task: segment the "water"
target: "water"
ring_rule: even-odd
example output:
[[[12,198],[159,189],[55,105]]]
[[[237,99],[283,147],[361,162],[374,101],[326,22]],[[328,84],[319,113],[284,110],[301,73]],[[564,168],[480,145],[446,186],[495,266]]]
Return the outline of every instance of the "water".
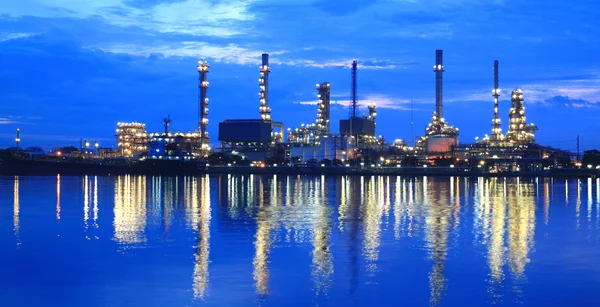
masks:
[[[416,306],[600,306],[596,292],[600,287],[600,184],[598,180],[498,179],[371,177],[223,176],[210,177],[147,177],[143,176],[93,177],[0,177],[0,296],[3,306],[304,306],[384,306],[393,305]]]

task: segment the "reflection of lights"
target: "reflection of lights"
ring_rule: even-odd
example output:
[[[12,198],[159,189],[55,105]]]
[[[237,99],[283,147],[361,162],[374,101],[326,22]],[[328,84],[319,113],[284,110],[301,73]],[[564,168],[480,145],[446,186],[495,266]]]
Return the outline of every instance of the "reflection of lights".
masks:
[[[533,246],[533,239],[535,224],[535,200],[532,194],[532,185],[525,183],[519,185],[517,192],[511,191],[507,199],[508,211],[508,261],[511,272],[516,280],[524,277],[525,266],[530,260],[528,257],[529,252]]]
[[[500,294],[496,293],[497,289],[503,281],[504,275],[503,267],[505,262],[504,244],[506,216],[506,203],[500,192],[495,188],[490,198],[491,202],[491,228],[488,252],[488,263],[490,270],[490,292],[496,300]]]
[[[210,203],[210,180],[208,175],[206,175],[201,180],[201,188],[200,197],[201,201],[198,222],[198,234],[199,238],[198,243],[198,252],[195,256],[195,263],[193,277],[193,284],[194,296],[197,298],[201,298],[205,296],[208,285],[209,275],[208,264],[209,266],[210,236],[211,204]],[[198,180],[195,177],[194,180]]]
[[[83,206],[84,214],[84,223],[86,229],[88,227],[89,211],[89,186],[88,177],[87,175],[83,177],[84,193],[84,208]]]
[[[19,215],[20,211],[19,192],[19,177],[15,175],[14,179],[14,183],[13,198],[14,199],[13,206],[13,220],[14,234],[17,242],[17,246],[20,245],[19,235],[20,223]]]
[[[364,251],[367,262],[367,269],[370,273],[374,273],[377,267],[376,262],[379,257],[379,251],[381,231],[381,220],[383,212],[382,204],[383,200],[381,194],[376,193],[383,190],[383,177],[378,177],[376,182],[375,178],[371,177],[366,186],[366,200],[364,203]]]
[[[98,224],[97,223],[99,210],[98,205],[98,179],[96,175],[94,178],[94,189],[93,194],[94,192],[93,201],[93,215],[94,227],[98,228]]]
[[[56,195],[57,199],[56,208],[56,219],[59,221],[61,219],[61,215],[60,196],[61,189],[60,186],[60,175],[57,175],[56,188]]]
[[[324,196],[324,192],[325,183],[323,177],[321,180],[321,189],[315,202],[317,207],[315,211],[314,221],[312,263],[312,275],[315,281],[315,286],[317,294],[327,292],[331,284],[331,276],[333,273],[333,265],[330,247],[331,229],[331,222],[330,218],[331,212],[331,207],[328,205]]]
[[[443,201],[431,203],[427,200],[423,203],[429,206],[425,219],[426,235],[426,245],[428,250],[429,256],[434,262],[432,269],[429,275],[430,291],[430,301],[431,305],[435,306],[439,304],[444,295],[447,281],[444,275],[444,271],[448,248],[447,243],[449,232],[449,219],[450,213],[448,201]],[[424,176],[424,189],[429,184]],[[430,195],[424,194],[428,199]]]
[[[114,217],[113,225],[115,230],[114,239],[120,243],[129,244],[145,242],[144,230],[146,225],[146,176],[135,177],[128,175],[116,177],[115,186],[115,194]]]
[[[254,243],[256,251],[253,263],[254,267],[253,278],[256,283],[255,287],[256,291],[259,295],[268,295],[269,291],[268,286],[269,275],[268,260],[271,244],[270,234],[271,230],[271,224],[268,218],[266,211],[260,211],[257,217],[257,231],[255,237],[256,239]]]

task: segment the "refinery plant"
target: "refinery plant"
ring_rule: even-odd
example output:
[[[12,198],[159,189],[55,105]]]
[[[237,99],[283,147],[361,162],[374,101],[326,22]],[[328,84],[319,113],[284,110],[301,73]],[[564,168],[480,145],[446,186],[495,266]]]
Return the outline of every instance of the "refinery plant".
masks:
[[[508,116],[507,132],[503,135],[499,109],[499,99],[501,95],[499,84],[499,62],[494,60],[493,106],[491,133],[473,143],[459,142],[459,129],[451,125],[444,116],[443,93],[443,76],[445,69],[442,50],[436,50],[433,71],[435,75],[435,108],[430,122],[425,128],[424,135],[416,139],[411,147],[405,140],[394,140],[391,144],[386,142],[385,138],[376,136],[377,107],[373,104],[367,105],[366,114],[360,114],[357,90],[358,60],[351,61],[350,77],[351,87],[348,117],[340,120],[336,133],[331,120],[331,94],[336,86],[326,81],[316,83],[316,117],[313,121],[285,130],[282,122],[273,120],[273,112],[269,105],[269,79],[272,72],[269,62],[269,54],[262,54],[258,83],[258,117],[224,119],[218,123],[218,145],[211,146],[211,139],[208,133],[209,117],[208,79],[209,65],[205,60],[197,63],[198,81],[198,126],[188,131],[170,131],[171,117],[164,118],[164,132],[148,132],[145,124],[137,122],[125,123],[119,122],[115,133],[117,145],[116,150],[100,147],[95,143],[95,151],[89,151],[87,141],[81,142],[80,149],[70,148],[68,155],[88,159],[117,158],[129,161],[189,161],[201,165],[253,166],[304,167],[308,168],[330,166],[359,170],[382,168],[421,168],[432,167],[492,173],[537,172],[554,168],[569,167],[577,163],[569,152],[535,144],[535,133],[539,128],[526,120],[524,95],[521,89],[511,91],[511,105]],[[54,150],[50,155],[65,158],[68,150]],[[17,152],[21,141],[19,129],[16,138]]]
[[[161,133],[146,133],[145,125],[138,123],[119,123],[117,131],[118,154],[124,157],[144,157],[150,159],[205,159],[212,153],[218,152],[224,155],[237,157],[236,161],[245,160],[244,165],[275,165],[322,164],[344,166],[379,167],[388,165],[405,166],[435,166],[456,167],[474,164],[468,160],[478,161],[477,167],[488,171],[499,172],[544,168],[549,166],[550,161],[570,160],[571,153],[535,144],[536,125],[528,123],[526,118],[523,91],[517,88],[511,92],[511,106],[508,116],[508,131],[503,135],[499,109],[499,62],[494,60],[493,114],[491,134],[473,143],[459,143],[459,129],[451,125],[444,116],[443,101],[443,75],[445,71],[442,50],[436,50],[433,71],[435,75],[435,109],[423,136],[419,137],[411,147],[404,140],[394,140],[390,145],[375,133],[377,116],[376,105],[368,105],[366,114],[359,114],[359,104],[357,90],[358,60],[351,61],[351,88],[348,118],[340,120],[338,132],[334,134],[331,124],[331,100],[332,84],[328,82],[316,83],[316,117],[314,121],[284,130],[283,123],[272,120],[272,110],[269,105],[269,79],[272,71],[269,65],[269,54],[263,54],[258,79],[259,117],[247,119],[225,119],[219,123],[218,137],[219,145],[211,149],[208,131],[208,99],[207,95],[209,64],[203,60],[199,62],[197,68],[199,75],[199,120],[197,130],[189,132],[168,132],[169,119],[165,119],[165,131]]]

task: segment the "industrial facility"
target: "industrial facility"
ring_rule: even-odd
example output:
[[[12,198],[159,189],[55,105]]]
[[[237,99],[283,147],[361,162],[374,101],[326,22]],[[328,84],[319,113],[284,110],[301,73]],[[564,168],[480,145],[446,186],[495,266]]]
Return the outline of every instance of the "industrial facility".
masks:
[[[333,132],[331,125],[331,102],[332,84],[328,82],[316,83],[316,116],[314,121],[287,130],[287,143],[284,137],[284,124],[274,120],[269,103],[269,79],[272,71],[269,65],[269,53],[262,54],[259,76],[259,117],[248,119],[225,119],[218,124],[218,151],[223,154],[249,160],[254,165],[276,164],[285,165],[295,165],[299,164],[349,166],[360,167],[393,165],[420,166],[447,166],[472,165],[476,161],[478,168],[493,172],[528,170],[546,167],[559,160],[570,160],[570,153],[556,149],[535,144],[535,132],[539,129],[534,124],[528,123],[525,113],[525,102],[522,89],[514,89],[511,94],[511,104],[508,114],[508,131],[503,135],[500,114],[499,62],[494,60],[493,115],[491,133],[473,143],[458,143],[459,129],[451,126],[444,116],[443,101],[443,76],[445,69],[442,50],[435,50],[435,110],[424,134],[410,146],[406,141],[398,139],[389,144],[375,133],[377,113],[375,104],[367,106],[367,114],[359,114],[357,87],[358,60],[353,60],[351,64],[351,88],[348,118],[339,120],[339,132]],[[207,130],[209,100],[207,96],[209,64],[199,60],[197,67],[199,75],[198,127],[192,132],[169,132],[170,117],[165,118],[165,131],[161,133],[147,133],[144,123],[119,123],[117,131],[118,155],[129,158],[146,157],[150,159],[205,159],[214,152]]]
[[[172,122],[170,115],[163,119],[164,125],[164,132],[158,133],[147,133],[145,124],[136,122],[130,123],[118,123],[116,132],[117,144],[117,152],[121,157],[132,158],[164,159],[177,160],[187,160],[207,157],[211,150],[209,135],[207,131],[208,122],[208,108],[209,100],[207,96],[207,90],[209,86],[207,79],[207,74],[209,71],[209,64],[205,61],[199,61],[197,65],[197,70],[199,74],[198,126],[195,131],[187,132],[170,132],[169,128]]]
[[[415,143],[415,148],[418,153],[424,153],[444,156],[451,151],[452,148],[458,145],[458,141],[459,129],[449,125],[443,116],[443,72],[445,72],[443,64],[443,50],[436,50],[436,62],[434,66],[434,70],[436,77],[436,86],[435,111],[432,117],[431,123],[429,123],[424,135]]]

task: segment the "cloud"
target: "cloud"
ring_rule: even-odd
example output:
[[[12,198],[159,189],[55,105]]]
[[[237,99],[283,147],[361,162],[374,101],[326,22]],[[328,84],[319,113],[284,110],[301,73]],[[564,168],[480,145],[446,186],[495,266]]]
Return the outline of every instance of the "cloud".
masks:
[[[9,117],[0,117],[0,125],[7,124],[16,124],[20,122],[15,121],[13,118]]]
[[[87,19],[97,17],[104,19],[108,24],[124,27],[136,27],[163,33],[174,33],[210,36],[230,36],[244,34],[251,30],[251,28],[242,26],[239,22],[250,21],[255,17],[247,10],[254,0],[227,0],[215,2],[208,0],[192,0],[159,2],[155,1],[147,5],[138,5],[134,2],[121,0],[84,1],[60,0],[45,1],[33,0],[18,0],[3,6],[0,10],[0,14],[4,13],[14,17],[30,16],[52,18],[70,18]]]
[[[155,45],[148,47],[142,45],[122,43],[123,44],[113,44],[105,47],[97,46],[86,46],[90,49],[98,49],[107,52],[147,57],[153,55],[161,55],[167,57],[190,57],[196,59],[210,59],[220,62],[240,64],[244,65],[249,64],[259,64],[261,60],[261,55],[263,51],[241,47],[235,44],[230,44],[221,46],[202,42],[188,41],[175,45],[168,44],[162,45]],[[275,55],[285,54],[285,51],[271,51],[270,54]]]
[[[28,33],[10,32],[0,32],[0,43],[3,42],[16,39],[24,38],[36,35],[36,33]]]
[[[92,44],[85,47],[89,49],[96,49],[107,52],[147,57],[157,55],[168,57],[190,57],[196,59],[205,59],[228,63],[232,63],[244,65],[249,64],[260,64],[262,54],[266,52],[271,55],[270,62],[273,65],[281,65],[305,67],[320,68],[351,68],[353,59],[329,60],[319,61],[307,59],[294,59],[291,52],[283,50],[265,51],[250,47],[244,47],[234,44],[220,45],[197,41],[185,41],[181,42],[168,44],[152,44],[148,46],[140,44],[120,43],[105,45],[96,45]],[[410,61],[404,62],[395,62],[388,60],[365,60],[358,63],[358,69],[363,70],[389,70],[407,66],[418,65],[419,62]]]
[[[368,95],[364,98],[359,99],[358,103],[359,107],[365,108],[370,105],[375,105],[379,108],[387,109],[402,110],[410,110],[410,107],[406,107],[405,105],[410,104],[410,100],[403,99],[399,99],[391,98],[385,95],[374,94]],[[331,99],[331,104],[340,106],[349,107],[351,103],[351,100],[339,100]],[[308,105],[316,105],[318,101],[306,101],[296,102],[297,104]]]
[[[600,106],[600,102],[592,102],[587,100],[581,99],[573,99],[568,96],[555,96],[545,100],[540,104],[551,107],[557,106],[561,107],[580,108],[596,108]]]

